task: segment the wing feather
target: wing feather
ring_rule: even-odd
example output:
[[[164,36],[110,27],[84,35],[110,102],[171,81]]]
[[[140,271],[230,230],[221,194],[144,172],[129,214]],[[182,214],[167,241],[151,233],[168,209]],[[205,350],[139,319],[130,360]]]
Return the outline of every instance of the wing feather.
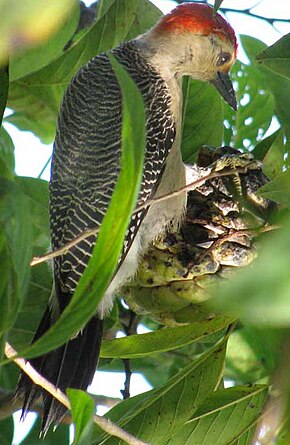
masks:
[[[121,92],[107,55],[101,54],[93,59],[75,75],[64,97],[60,111],[52,164],[52,174],[50,186],[50,202],[52,247],[56,249],[64,245],[87,229],[100,225],[109,205],[120,170],[121,150],[122,106]],[[138,203],[144,202],[154,193],[157,183],[160,178],[166,157],[174,141],[175,133],[173,118],[170,111],[170,96],[162,79],[143,57],[134,42],[128,42],[113,50],[114,54],[125,67],[140,89],[144,99],[147,114],[146,131],[146,151],[144,169]],[[59,279],[62,291],[73,292],[91,256],[96,237],[91,236],[72,248],[65,254],[55,259],[55,276]],[[124,259],[147,211],[143,210],[132,219],[126,235],[122,257]]]

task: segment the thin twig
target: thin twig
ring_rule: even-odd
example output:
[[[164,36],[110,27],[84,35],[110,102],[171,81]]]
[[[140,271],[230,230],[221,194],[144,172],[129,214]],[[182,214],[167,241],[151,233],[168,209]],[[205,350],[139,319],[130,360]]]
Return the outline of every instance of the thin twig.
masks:
[[[120,390],[122,395],[124,400],[130,397],[130,386],[132,373],[131,364],[131,360],[129,359],[123,359],[124,366],[125,370],[125,375],[124,390]],[[136,334],[136,327],[137,315],[131,310],[127,312],[130,314],[128,326],[124,323],[123,322],[123,326],[126,336],[130,336],[131,335]]]
[[[132,372],[131,364],[131,360],[129,359],[122,359],[123,363],[124,363],[125,375],[124,389],[120,391],[122,395],[124,400],[130,398],[130,388]]]
[[[69,249],[90,236],[95,235],[97,234],[99,230],[99,226],[95,226],[95,227],[83,231],[81,234],[74,238],[62,247],[43,255],[34,257],[30,263],[30,266],[34,266],[41,263],[51,259],[67,253]]]
[[[31,365],[30,363],[23,358],[19,357],[17,353],[11,345],[7,341],[5,344],[5,354],[7,358],[13,360],[30,378],[35,384],[40,386],[43,388],[66,407],[67,409],[71,409],[69,400],[64,393],[38,373]],[[94,423],[99,426],[102,430],[111,435],[119,438],[125,442],[130,445],[149,445],[144,442],[136,438],[129,433],[125,431],[115,424],[108,419],[97,415],[94,415]]]
[[[289,23],[289,18],[277,18],[267,17],[251,12],[252,8],[247,8],[240,10],[238,10],[231,8],[226,7],[226,8],[221,7],[220,10],[221,11],[224,13],[229,13],[227,12],[234,13],[239,13],[248,15],[251,17],[259,19],[266,21],[270,24],[273,25],[274,22],[280,22]]]
[[[235,175],[238,173],[244,173],[249,166],[245,167],[238,167],[234,169],[225,169],[221,171],[215,171],[208,174],[179,189],[156,198],[149,199],[145,202],[136,208],[133,214],[137,213],[144,209],[153,205],[164,201],[188,191],[193,190],[201,185],[208,180],[214,179],[219,177]],[[99,225],[94,227],[86,230],[66,244],[60,248],[43,255],[34,257],[29,265],[33,266],[62,255],[67,253],[69,250],[71,248],[90,236],[95,235],[99,232]]]
[[[248,8],[241,9],[237,9],[231,8],[221,6],[218,10],[219,11],[225,14],[229,12],[232,13],[244,14],[249,16],[255,18],[263,20],[267,22],[271,25],[275,22],[289,23],[290,18],[283,18],[267,17],[255,13],[251,10],[258,6],[261,2],[259,2]],[[176,0],[178,4],[179,3],[184,3],[189,0]],[[204,3],[208,4],[208,0],[201,0],[202,3]]]

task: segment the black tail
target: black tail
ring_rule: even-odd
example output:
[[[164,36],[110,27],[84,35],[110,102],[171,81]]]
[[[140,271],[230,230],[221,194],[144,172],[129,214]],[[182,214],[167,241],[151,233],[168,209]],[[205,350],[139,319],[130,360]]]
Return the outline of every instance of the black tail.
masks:
[[[56,350],[44,355],[30,360],[31,365],[44,377],[64,392],[69,388],[74,388],[86,390],[93,378],[97,365],[102,338],[103,326],[103,321],[96,314],[88,323],[80,333],[74,338]],[[48,393],[40,387],[34,384],[26,374],[21,373],[16,391],[15,397],[24,397],[22,413],[22,418],[30,410],[37,399],[42,396],[44,407],[44,411],[41,432],[46,433],[51,424],[58,424],[66,412],[66,408]],[[33,342],[43,335],[48,330],[51,325],[51,309],[48,307],[41,321],[37,331],[34,337]]]

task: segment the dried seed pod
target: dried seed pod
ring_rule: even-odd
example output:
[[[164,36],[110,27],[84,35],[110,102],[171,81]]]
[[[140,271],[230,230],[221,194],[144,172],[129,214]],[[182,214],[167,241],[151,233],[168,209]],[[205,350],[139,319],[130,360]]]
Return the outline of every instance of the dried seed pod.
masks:
[[[250,155],[245,155],[229,147],[214,149],[210,147],[203,147],[196,165],[188,166],[188,182],[193,182],[213,172],[221,172],[226,169],[231,171],[231,175],[211,178],[188,194],[187,212],[185,220],[177,233],[167,233],[151,246],[140,265],[137,276],[123,291],[124,298],[134,312],[141,314],[146,314],[166,325],[172,325],[191,322],[207,318],[212,316],[204,302],[208,299],[212,290],[216,288],[223,279],[233,279],[236,268],[248,266],[258,254],[255,236],[267,222],[269,215],[276,209],[276,203],[260,197],[255,192],[268,181],[261,168],[261,163],[254,161]]]

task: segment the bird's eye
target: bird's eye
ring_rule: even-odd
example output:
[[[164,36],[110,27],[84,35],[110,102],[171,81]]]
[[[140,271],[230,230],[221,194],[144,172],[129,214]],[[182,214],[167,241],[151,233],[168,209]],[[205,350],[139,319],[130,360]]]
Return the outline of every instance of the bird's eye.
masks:
[[[219,66],[223,65],[231,60],[231,54],[226,52],[222,52],[222,54],[221,52],[218,58],[217,65]]]

